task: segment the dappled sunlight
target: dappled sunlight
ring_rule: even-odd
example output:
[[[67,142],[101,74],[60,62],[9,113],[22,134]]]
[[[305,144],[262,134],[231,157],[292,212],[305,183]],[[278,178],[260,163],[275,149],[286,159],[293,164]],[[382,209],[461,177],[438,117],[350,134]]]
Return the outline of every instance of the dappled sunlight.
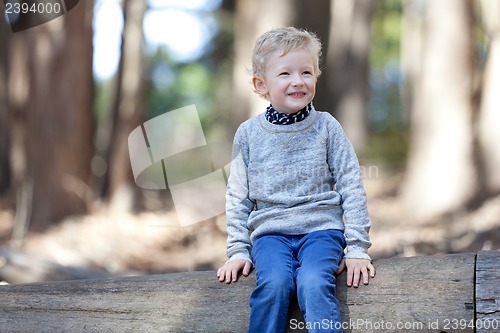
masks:
[[[183,227],[179,225],[175,212],[161,213],[146,212],[139,214],[113,214],[103,211],[91,215],[68,218],[55,227],[42,234],[32,234],[24,240],[22,251],[29,255],[51,261],[64,266],[74,266],[99,268],[115,275],[122,275],[212,269],[225,260],[225,236],[221,228],[221,220],[206,221],[191,227]]]

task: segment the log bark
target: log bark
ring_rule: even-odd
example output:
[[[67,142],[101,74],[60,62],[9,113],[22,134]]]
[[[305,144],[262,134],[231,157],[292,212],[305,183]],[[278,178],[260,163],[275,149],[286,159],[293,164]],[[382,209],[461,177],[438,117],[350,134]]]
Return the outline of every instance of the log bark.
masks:
[[[500,257],[499,252],[489,251],[479,252],[477,257],[476,270],[476,328],[478,333],[498,331],[500,330],[500,284],[498,283],[500,275]]]
[[[217,282],[214,271],[184,273],[75,281],[53,282],[0,286],[0,332],[95,332],[209,332],[246,332],[249,313],[248,298],[255,285],[254,273],[231,286]],[[479,279],[494,287],[488,289],[486,302],[498,304],[500,297],[497,282],[500,252],[491,251],[479,253],[477,264],[475,254],[458,254],[437,256],[383,259],[375,262],[377,277],[371,281],[369,286],[362,286],[357,289],[345,287],[345,273],[338,278],[337,296],[341,304],[344,332],[402,332],[475,332],[471,325],[453,330],[453,322],[475,323],[475,265],[486,268],[481,273],[486,277]],[[289,313],[289,332],[308,332],[301,328],[303,318],[294,300]]]

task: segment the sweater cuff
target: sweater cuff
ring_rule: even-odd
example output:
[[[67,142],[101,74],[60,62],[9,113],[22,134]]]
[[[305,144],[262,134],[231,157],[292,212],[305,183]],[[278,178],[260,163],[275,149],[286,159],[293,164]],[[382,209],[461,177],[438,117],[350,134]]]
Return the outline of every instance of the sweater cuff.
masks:
[[[238,252],[231,256],[227,262],[229,262],[235,260],[244,260],[250,262],[253,266],[253,263],[251,259],[249,254],[242,252]]]
[[[367,250],[368,249],[365,249],[357,247],[348,247],[347,253],[344,256],[345,259],[363,259],[370,260],[371,262],[371,257],[368,255]]]

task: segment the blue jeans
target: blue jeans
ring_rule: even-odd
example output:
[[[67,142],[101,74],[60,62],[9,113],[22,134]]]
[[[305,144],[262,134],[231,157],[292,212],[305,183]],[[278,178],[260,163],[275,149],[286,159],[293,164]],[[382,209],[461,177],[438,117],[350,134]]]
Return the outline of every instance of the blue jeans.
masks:
[[[287,326],[287,317],[290,299],[296,295],[301,310],[306,322],[310,332],[342,332],[340,328],[335,329],[335,323],[341,324],[339,304],[335,296],[336,287],[334,274],[338,269],[340,261],[343,257],[343,251],[346,245],[343,233],[338,230],[322,230],[303,235],[267,235],[257,238],[254,242],[252,250],[252,259],[255,265],[256,277],[256,287],[250,297],[250,310],[249,333],[285,333]]]

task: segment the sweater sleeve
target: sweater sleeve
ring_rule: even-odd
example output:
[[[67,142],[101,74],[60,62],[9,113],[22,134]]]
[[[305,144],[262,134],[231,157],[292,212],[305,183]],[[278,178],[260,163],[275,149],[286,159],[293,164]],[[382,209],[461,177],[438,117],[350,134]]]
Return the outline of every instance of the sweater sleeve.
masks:
[[[231,166],[226,195],[226,215],[227,223],[226,227],[228,235],[227,244],[227,254],[229,261],[238,259],[242,259],[251,262],[251,244],[249,232],[247,224],[250,213],[253,210],[254,204],[249,198],[247,169],[248,163],[248,145],[246,131],[241,125],[236,133],[233,146]]]
[[[340,125],[334,118],[329,127],[329,141],[328,150],[329,166],[334,178],[336,191],[341,195],[341,203],[343,211],[345,223],[345,234],[347,246],[347,251],[345,258],[371,259],[368,254],[368,249],[371,245],[369,238],[369,233],[371,222],[368,212],[367,205],[367,200],[363,184],[358,160],[352,145],[347,138]]]

